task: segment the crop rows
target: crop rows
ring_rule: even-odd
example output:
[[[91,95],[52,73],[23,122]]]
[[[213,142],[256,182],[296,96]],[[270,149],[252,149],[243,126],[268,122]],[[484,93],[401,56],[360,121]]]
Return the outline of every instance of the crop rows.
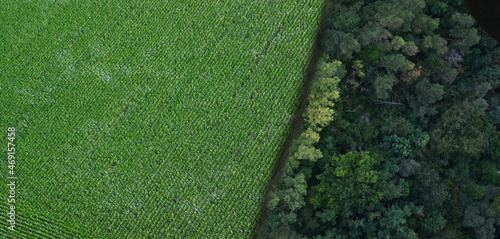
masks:
[[[277,1],[153,1],[83,1],[58,2],[40,1],[28,3],[8,2],[0,13],[7,17],[0,30],[8,33],[5,46],[0,46],[2,63],[9,66],[0,81],[0,88],[7,90],[11,104],[0,100],[0,106],[14,105],[1,120],[1,126],[15,126],[20,132],[19,158],[20,205],[50,215],[55,220],[77,225],[105,238],[249,238],[255,226],[265,187],[284,140],[290,131],[291,119],[302,90],[303,79],[323,4],[323,0]],[[32,221],[33,228],[23,227],[24,233],[36,233],[53,236],[54,231],[35,230],[41,222]],[[22,19],[16,18],[20,13],[30,16]],[[10,59],[5,54],[22,56]]]
[[[18,209],[17,214],[17,218],[15,226],[15,232],[8,230],[7,226],[3,224],[0,230],[0,236],[3,238],[85,238],[84,235],[93,235],[89,233],[82,233],[83,230],[77,226],[67,224],[63,222],[52,219],[44,215],[23,209]],[[0,218],[4,224],[9,219],[6,213],[2,213]],[[0,204],[1,208],[5,209],[10,206],[5,202],[3,200]]]

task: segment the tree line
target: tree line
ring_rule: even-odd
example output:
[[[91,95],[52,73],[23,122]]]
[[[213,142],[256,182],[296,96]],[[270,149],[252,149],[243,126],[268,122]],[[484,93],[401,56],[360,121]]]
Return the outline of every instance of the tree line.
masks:
[[[500,227],[500,48],[496,41],[479,28],[466,10],[461,0],[402,0],[398,1],[346,0],[333,0],[321,42],[322,56],[317,65],[301,129],[290,150],[290,155],[277,183],[270,194],[265,225],[259,237],[264,238],[468,238],[496,238]]]

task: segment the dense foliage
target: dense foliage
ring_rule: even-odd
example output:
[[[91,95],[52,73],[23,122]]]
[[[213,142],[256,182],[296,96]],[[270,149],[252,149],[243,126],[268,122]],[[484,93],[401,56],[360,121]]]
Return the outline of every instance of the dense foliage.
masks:
[[[263,238],[462,238],[494,239],[500,234],[500,46],[476,25],[459,0],[407,0],[397,1],[337,0],[332,2],[332,7],[321,45],[325,56],[317,72],[330,72],[339,78],[338,99],[328,103],[323,112],[329,117],[321,117],[321,128],[311,120],[305,120],[302,127],[304,133],[296,141],[296,145],[301,145],[310,131],[315,129],[314,140],[308,140],[307,148],[298,146],[291,149],[292,154],[279,181],[274,187],[264,228],[261,234]],[[318,98],[310,97],[310,104],[316,104]],[[315,80],[318,89],[322,86],[321,80]],[[333,95],[330,85],[325,91]],[[309,157],[295,157],[308,153]],[[305,119],[313,116],[305,114]]]

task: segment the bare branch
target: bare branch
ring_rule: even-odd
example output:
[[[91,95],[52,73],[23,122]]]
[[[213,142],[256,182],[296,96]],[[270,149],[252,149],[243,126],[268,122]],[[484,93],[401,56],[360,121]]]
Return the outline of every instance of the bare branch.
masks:
[[[380,104],[395,105],[406,106],[406,105],[401,103],[389,101],[376,100],[374,101],[376,104]]]

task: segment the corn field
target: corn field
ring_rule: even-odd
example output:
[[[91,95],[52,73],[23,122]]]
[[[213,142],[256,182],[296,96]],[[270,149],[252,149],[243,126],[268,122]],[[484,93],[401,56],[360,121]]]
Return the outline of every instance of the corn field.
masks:
[[[1,144],[7,146],[7,127],[16,127],[16,172],[18,179],[16,191],[17,224],[15,232],[7,229],[7,203],[2,204],[0,238],[250,238],[255,228],[265,189],[284,141],[290,130],[291,118],[301,94],[306,70],[323,6],[324,0],[269,1],[227,0],[199,1],[184,0],[162,1],[153,0],[135,1],[71,1],[67,0],[15,1],[2,0],[0,6],[0,120]],[[7,150],[2,146],[2,177],[7,176]],[[0,202],[7,201],[8,187],[2,185]]]

